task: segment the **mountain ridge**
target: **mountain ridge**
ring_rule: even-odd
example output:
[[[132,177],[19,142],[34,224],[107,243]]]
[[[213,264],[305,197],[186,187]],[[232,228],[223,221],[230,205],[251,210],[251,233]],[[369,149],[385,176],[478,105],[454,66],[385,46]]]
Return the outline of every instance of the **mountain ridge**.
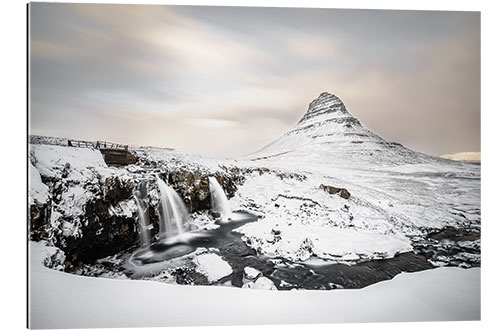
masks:
[[[330,92],[323,92],[309,104],[308,110],[300,119],[295,127],[276,140],[270,143],[254,153],[247,155],[246,159],[256,160],[265,159],[300,159],[304,161],[320,161],[337,164],[341,164],[347,160],[354,159],[359,163],[364,163],[389,165],[412,164],[432,161],[437,162],[443,162],[442,159],[415,151],[405,147],[401,143],[387,141],[363,126],[359,120],[350,114],[347,108],[340,98]]]

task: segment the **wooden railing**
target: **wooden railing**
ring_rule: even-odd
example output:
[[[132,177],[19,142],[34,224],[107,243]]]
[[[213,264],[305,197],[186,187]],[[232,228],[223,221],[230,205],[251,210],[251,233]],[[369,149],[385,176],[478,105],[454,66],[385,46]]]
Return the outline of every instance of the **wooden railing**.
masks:
[[[68,146],[88,148],[101,149],[125,150],[124,151],[128,150],[128,145],[125,145],[114,143],[103,141],[97,141],[95,142],[79,140],[70,140],[72,139],[68,140]]]

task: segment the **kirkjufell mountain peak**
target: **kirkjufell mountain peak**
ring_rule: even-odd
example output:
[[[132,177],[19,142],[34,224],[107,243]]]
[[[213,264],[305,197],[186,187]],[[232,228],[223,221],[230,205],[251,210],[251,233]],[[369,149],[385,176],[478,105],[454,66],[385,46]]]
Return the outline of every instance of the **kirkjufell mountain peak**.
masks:
[[[313,126],[321,121],[341,123],[344,128],[352,128],[353,126],[362,126],[360,122],[348,112],[346,107],[339,97],[328,92],[323,92],[315,99],[310,103],[307,111],[299,121],[297,126],[301,126],[306,125]]]
[[[254,160],[266,159],[271,161],[278,160],[299,159],[303,161],[324,164],[349,165],[353,163],[360,164],[394,165],[411,164],[426,162],[443,162],[441,159],[411,150],[396,142],[389,142],[363,126],[357,118],[351,115],[342,100],[334,94],[327,92],[322,92],[318,97],[311,101],[307,110],[295,127],[276,140],[267,145],[255,153],[251,154],[245,157]]]
[[[298,123],[306,122],[309,119],[322,115],[327,114],[331,114],[335,113],[339,115],[344,114],[350,115],[346,108],[344,104],[340,99],[340,98],[333,94],[328,92],[322,92],[317,98],[312,101],[309,105],[308,111],[304,115],[299,121]]]

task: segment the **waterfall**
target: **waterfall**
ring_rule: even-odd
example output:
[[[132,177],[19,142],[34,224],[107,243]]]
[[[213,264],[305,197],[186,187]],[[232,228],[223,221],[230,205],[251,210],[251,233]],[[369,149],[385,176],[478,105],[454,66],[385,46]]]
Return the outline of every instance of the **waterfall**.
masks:
[[[160,227],[159,234],[160,232],[160,238],[166,239],[183,234],[184,232],[184,226],[188,221],[188,213],[183,201],[175,191],[157,176],[156,176],[160,193],[160,219],[159,223]]]
[[[225,221],[229,220],[232,212],[231,211],[227,197],[218,181],[213,177],[209,177],[209,181],[211,198],[211,202],[212,210],[220,214],[221,216],[221,220]]]
[[[137,204],[138,210],[138,219],[140,243],[141,247],[150,247],[150,229],[151,227],[149,219],[148,210],[148,206],[146,202],[147,194],[147,184],[143,180],[139,185],[137,190],[132,193]]]

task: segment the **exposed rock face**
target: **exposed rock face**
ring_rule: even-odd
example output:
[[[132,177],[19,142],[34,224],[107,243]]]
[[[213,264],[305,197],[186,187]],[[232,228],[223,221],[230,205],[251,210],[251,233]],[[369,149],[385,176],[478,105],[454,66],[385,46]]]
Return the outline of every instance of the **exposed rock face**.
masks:
[[[50,212],[49,188],[43,183],[40,174],[30,161],[29,166],[30,177],[29,182],[29,193],[28,197],[29,209],[29,227],[32,231],[32,240],[39,241],[48,237],[48,236],[45,230],[45,226],[49,220]]]
[[[211,205],[210,196],[210,191],[208,177],[213,176],[215,177],[228,197],[229,198],[233,197],[237,189],[237,184],[231,175],[219,173],[206,173],[199,170],[191,170],[181,169],[179,170],[174,170],[168,173],[168,182],[179,194],[184,201],[189,212],[193,212],[210,209]]]
[[[81,237],[75,238],[73,242],[68,242],[67,246],[65,249],[70,261],[92,262],[96,259],[111,255],[128,248],[137,244],[138,240],[138,236],[135,216],[113,215],[110,214],[110,201],[99,200],[88,202],[85,208],[85,217],[86,223],[83,224],[81,230]]]
[[[344,198],[345,199],[349,199],[351,195],[347,189],[343,188],[339,188],[332,186],[320,184],[320,189],[324,190],[329,193],[331,194],[335,194],[339,193],[340,197]]]
[[[336,96],[327,92],[323,92],[314,100],[309,105],[308,110],[300,120],[297,125],[314,125],[319,120],[323,118],[324,121],[333,122],[344,124],[344,127],[348,127],[347,125],[361,126],[360,122],[349,113],[341,100]]]
[[[86,189],[82,189],[83,194],[70,196],[59,202],[54,202],[55,206],[50,219],[50,232],[52,236],[51,240],[66,253],[67,261],[88,263],[100,258],[111,255],[135,245],[138,238],[135,216],[135,204],[130,197],[133,184],[124,182],[116,176],[104,179],[104,184],[95,188],[95,194]],[[79,210],[71,210],[66,207],[72,204],[82,205]],[[63,198],[69,192],[80,187],[73,187],[62,191]]]
[[[65,199],[54,200],[55,209],[52,213],[49,204],[37,205],[30,205],[30,239],[37,241],[45,239],[52,241],[54,245],[62,249],[66,253],[68,262],[79,262],[88,263],[100,258],[105,257],[134,246],[138,244],[137,213],[136,205],[132,198],[132,192],[139,180],[122,179],[118,176],[112,176],[104,179],[103,184],[92,187],[93,193],[89,190],[89,185],[73,187],[67,187],[59,181],[51,182],[51,186],[56,197]],[[208,178],[209,174],[203,174],[199,171],[177,170],[169,173],[169,183],[183,198],[190,212],[209,210],[211,205],[209,191]],[[149,215],[153,228],[153,234],[157,234],[159,228],[158,221],[158,199],[156,192],[156,185],[153,181],[149,186],[149,192],[153,191],[153,197],[149,203]],[[235,194],[236,188],[234,181],[227,175],[214,174],[229,197]],[[67,206],[77,204],[82,204],[81,210],[76,213]],[[82,195],[66,195],[75,188],[81,189]]]
[[[241,170],[211,169],[201,165],[188,165],[177,160],[166,160],[162,159],[160,163],[152,162],[144,155],[138,164],[125,167],[108,167],[104,162],[102,155],[94,149],[38,144],[32,145],[31,159],[32,187],[30,191],[30,239],[37,241],[46,240],[66,253],[69,270],[74,263],[91,263],[97,259],[105,257],[138,245],[137,208],[133,196],[133,191],[141,182],[146,181],[148,193],[147,205],[150,220],[153,226],[152,235],[157,235],[159,227],[158,219],[159,197],[155,174],[161,175],[172,186],[185,202],[189,212],[208,211],[211,207],[208,177],[213,176],[218,180],[228,197],[234,196],[238,183],[243,181]]]
[[[50,207],[46,204],[33,204],[29,206],[30,210],[30,214],[29,218],[30,228],[31,233],[30,234],[30,238],[35,241],[39,241],[45,239],[49,237],[47,230],[47,225],[50,221]]]
[[[104,195],[105,200],[109,201],[111,204],[116,205],[120,201],[130,199],[132,198],[134,184],[128,183],[122,180],[118,177],[109,177],[111,178],[106,178],[105,182]]]

